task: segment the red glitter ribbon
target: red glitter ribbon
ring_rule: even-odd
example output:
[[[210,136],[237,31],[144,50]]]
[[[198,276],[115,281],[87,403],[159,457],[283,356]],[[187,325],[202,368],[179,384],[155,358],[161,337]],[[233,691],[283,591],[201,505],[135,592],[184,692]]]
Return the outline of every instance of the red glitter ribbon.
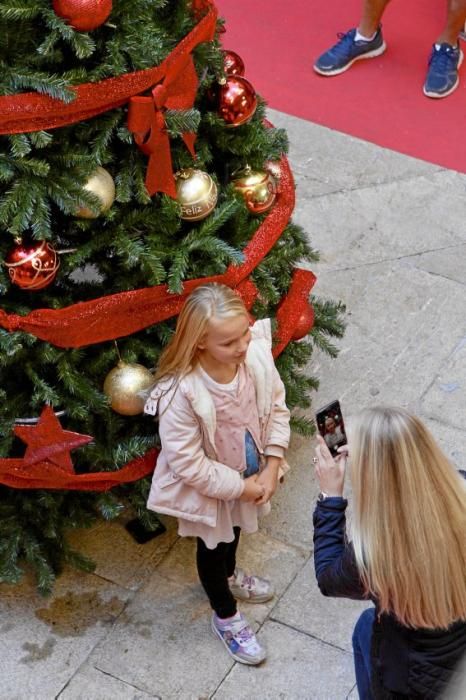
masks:
[[[287,159],[282,156],[280,187],[276,203],[257,230],[244,250],[244,262],[239,266],[231,265],[223,275],[188,280],[183,285],[183,292],[179,295],[170,293],[167,285],[163,285],[110,295],[59,309],[37,309],[24,316],[9,314],[0,309],[0,326],[10,331],[24,331],[59,347],[81,347],[127,336],[178,314],[187,296],[198,286],[211,282],[223,283],[233,288],[238,288],[276,243],[291,217],[295,201],[294,184],[292,175]]]
[[[181,56],[177,62],[172,64],[168,70],[163,83],[158,84],[152,91],[152,96],[135,96],[130,99],[128,115],[128,129],[133,133],[136,143],[145,154],[150,156],[145,183],[148,192],[151,196],[157,192],[163,192],[176,199],[176,190],[173,172],[169,138],[166,128],[164,114],[165,109],[187,110],[193,107],[197,90],[198,80],[191,54]],[[195,157],[194,146],[196,134],[189,131],[182,137],[191,154]]]
[[[57,489],[87,491],[105,491],[124,483],[129,483],[143,478],[153,472],[157,459],[158,449],[152,449],[145,454],[129,462],[122,468],[116,471],[107,471],[82,474],[70,474],[59,469],[48,461],[39,462],[32,465],[25,465],[24,459],[4,458],[0,459],[0,483],[12,488],[23,489]]]
[[[151,449],[144,455],[134,459],[115,472],[106,471],[83,474],[75,474],[70,451],[92,441],[93,437],[63,429],[58,418],[51,407],[46,405],[35,425],[17,425],[13,432],[28,446],[23,458],[0,458],[0,483],[14,488],[27,489],[36,489],[40,488],[55,489],[103,491],[120,484],[134,481],[143,478],[153,471],[158,453],[158,449]]]
[[[273,349],[273,354],[275,358],[283,351],[293,337],[293,333],[298,324],[301,315],[308,305],[308,300],[310,292],[316,281],[316,276],[310,271],[298,268],[294,271],[291,284],[287,295],[281,302],[276,315],[278,325],[275,337],[276,343]]]
[[[185,36],[159,66],[94,83],[86,83],[71,87],[76,96],[72,102],[66,103],[48,96],[32,92],[4,96],[0,96],[0,134],[8,134],[30,132],[61,127],[83,121],[126,104],[130,98],[148,90],[161,81],[173,70],[173,65],[183,65],[183,59],[187,58],[195,47],[200,43],[213,40],[217,17],[217,9],[209,0],[207,12],[189,34]]]

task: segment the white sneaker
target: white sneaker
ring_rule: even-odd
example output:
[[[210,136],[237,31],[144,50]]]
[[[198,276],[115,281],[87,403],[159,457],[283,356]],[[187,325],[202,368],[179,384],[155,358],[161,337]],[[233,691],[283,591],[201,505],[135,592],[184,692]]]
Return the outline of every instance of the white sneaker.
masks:
[[[236,568],[233,577],[229,578],[229,583],[230,589],[235,598],[252,603],[262,603],[271,599],[274,595],[274,588],[270,581],[257,576],[247,576],[241,568]]]
[[[213,613],[211,624],[214,635],[222,641],[227,651],[237,661],[249,665],[256,665],[262,662],[266,656],[266,651],[258,642],[256,637],[252,629],[242,614],[238,611],[234,617],[223,620],[219,619],[215,613]]]

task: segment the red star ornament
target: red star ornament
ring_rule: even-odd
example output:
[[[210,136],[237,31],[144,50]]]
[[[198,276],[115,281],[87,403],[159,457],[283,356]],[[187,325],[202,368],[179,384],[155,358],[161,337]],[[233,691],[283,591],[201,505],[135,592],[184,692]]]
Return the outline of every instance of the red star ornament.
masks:
[[[68,473],[74,473],[70,452],[73,449],[88,443],[94,439],[90,436],[63,430],[60,423],[53,410],[50,406],[45,406],[37,423],[33,426],[15,426],[14,432],[27,446],[23,463],[31,465],[39,462],[48,461]]]

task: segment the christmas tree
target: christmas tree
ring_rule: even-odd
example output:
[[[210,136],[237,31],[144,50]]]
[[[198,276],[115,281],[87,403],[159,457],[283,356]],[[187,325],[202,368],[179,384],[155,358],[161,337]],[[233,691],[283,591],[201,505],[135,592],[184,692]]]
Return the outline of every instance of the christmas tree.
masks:
[[[156,461],[157,437],[153,420],[143,416],[141,393],[151,382],[151,372],[173,329],[185,296],[197,285],[211,279],[228,284],[242,295],[255,318],[274,318],[277,365],[285,383],[295,429],[309,435],[314,427],[298,410],[310,406],[309,392],[317,387],[317,379],[302,372],[316,346],[333,355],[332,336],[341,336],[340,305],[308,297],[315,278],[298,264],[318,260],[303,231],[289,221],[294,199],[292,178],[286,158],[287,134],[265,122],[265,105],[245,76],[240,56],[221,48],[222,23],[211,0],[2,0],[0,7],[0,220],[2,226],[0,280],[0,581],[19,582],[25,566],[35,569],[39,591],[47,592],[64,563],[90,570],[93,564],[68,545],[65,531],[91,524],[96,517],[115,518],[126,508],[135,513],[148,530],[157,528],[157,517],[144,508],[149,480]]]

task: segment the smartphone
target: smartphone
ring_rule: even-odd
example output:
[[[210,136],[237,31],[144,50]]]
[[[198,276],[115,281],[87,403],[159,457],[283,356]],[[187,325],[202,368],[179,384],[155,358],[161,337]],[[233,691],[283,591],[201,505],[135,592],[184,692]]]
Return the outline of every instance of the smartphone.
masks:
[[[347,440],[343,417],[339,400],[335,400],[318,410],[316,414],[316,422],[319,433],[325,441],[333,457],[339,453],[337,451],[339,447],[346,444]]]

